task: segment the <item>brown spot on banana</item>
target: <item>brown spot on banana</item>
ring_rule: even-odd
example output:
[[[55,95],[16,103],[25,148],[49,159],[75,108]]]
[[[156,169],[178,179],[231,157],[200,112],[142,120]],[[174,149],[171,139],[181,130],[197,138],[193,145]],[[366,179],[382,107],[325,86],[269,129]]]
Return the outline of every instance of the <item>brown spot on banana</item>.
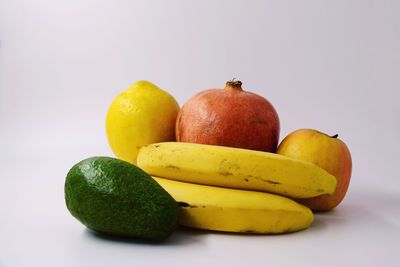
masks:
[[[177,202],[177,203],[180,207],[187,208],[198,208],[200,207],[196,205],[192,205],[185,202]],[[203,208],[207,207],[203,205],[202,208]]]
[[[181,169],[177,166],[169,164],[170,165],[166,165],[165,168],[176,169],[176,170],[180,170]]]
[[[223,176],[229,176],[233,175],[233,173],[228,171],[221,171],[217,173]]]
[[[268,180],[264,180],[265,182],[275,185],[280,185],[281,183],[270,180],[266,179]]]
[[[184,202],[177,202],[178,206],[183,207],[189,207],[190,205],[188,203]]]

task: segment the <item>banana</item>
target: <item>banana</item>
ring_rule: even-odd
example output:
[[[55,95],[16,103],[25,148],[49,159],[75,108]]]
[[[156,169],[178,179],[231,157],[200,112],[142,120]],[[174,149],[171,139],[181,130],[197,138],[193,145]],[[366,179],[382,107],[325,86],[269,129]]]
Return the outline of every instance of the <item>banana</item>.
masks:
[[[179,224],[189,227],[218,231],[233,232],[267,234],[273,234],[293,232],[308,228],[313,220],[313,214],[310,209],[287,198],[269,193],[208,186],[170,180],[152,176],[182,207],[179,220]]]
[[[236,148],[198,144],[174,142],[166,142],[148,145],[140,149],[137,160],[137,165],[151,175],[176,180],[193,183],[240,189],[270,192],[294,198],[307,198],[325,194],[332,194],[336,187],[336,178],[321,168],[311,163],[294,159],[277,154]]]

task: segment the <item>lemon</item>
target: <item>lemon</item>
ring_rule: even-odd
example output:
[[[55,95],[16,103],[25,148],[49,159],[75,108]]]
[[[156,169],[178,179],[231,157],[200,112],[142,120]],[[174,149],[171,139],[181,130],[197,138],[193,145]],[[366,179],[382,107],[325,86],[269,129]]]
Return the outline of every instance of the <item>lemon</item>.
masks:
[[[138,152],[141,147],[152,143],[175,140],[175,124],[179,106],[176,100],[167,92],[147,81],[138,81],[117,96],[112,102],[107,114],[106,121],[106,131],[109,144],[115,155],[120,159],[136,164],[136,160]]]

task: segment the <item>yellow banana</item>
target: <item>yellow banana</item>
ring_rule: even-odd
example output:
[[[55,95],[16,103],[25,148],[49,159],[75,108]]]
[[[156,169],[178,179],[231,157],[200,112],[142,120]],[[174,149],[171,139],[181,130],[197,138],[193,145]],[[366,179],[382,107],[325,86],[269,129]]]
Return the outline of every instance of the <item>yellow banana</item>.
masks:
[[[273,153],[218,146],[176,142],[155,143],[144,147],[138,152],[137,165],[151,175],[180,181],[224,187],[269,192],[295,198],[307,198],[325,194],[332,194],[336,187],[336,178],[321,168],[311,163],[294,159]]]
[[[181,206],[182,210],[179,221],[181,225],[196,228],[220,231],[250,233],[269,234],[286,233],[301,230],[309,227],[313,220],[313,215],[310,209],[287,198],[269,193],[225,188],[194,184],[153,177]]]

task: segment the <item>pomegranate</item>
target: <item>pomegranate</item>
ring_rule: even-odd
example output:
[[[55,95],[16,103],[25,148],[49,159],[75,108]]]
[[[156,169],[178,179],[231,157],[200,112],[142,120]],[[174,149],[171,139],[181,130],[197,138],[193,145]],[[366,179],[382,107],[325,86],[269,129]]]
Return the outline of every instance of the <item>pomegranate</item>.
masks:
[[[225,146],[271,152],[275,152],[278,144],[280,127],[278,115],[276,111],[269,101],[259,95],[242,90],[242,82],[236,80],[232,80],[227,82],[224,89],[213,89],[202,91],[194,96],[186,102],[178,114],[176,125],[176,139],[180,142],[186,142]]]

